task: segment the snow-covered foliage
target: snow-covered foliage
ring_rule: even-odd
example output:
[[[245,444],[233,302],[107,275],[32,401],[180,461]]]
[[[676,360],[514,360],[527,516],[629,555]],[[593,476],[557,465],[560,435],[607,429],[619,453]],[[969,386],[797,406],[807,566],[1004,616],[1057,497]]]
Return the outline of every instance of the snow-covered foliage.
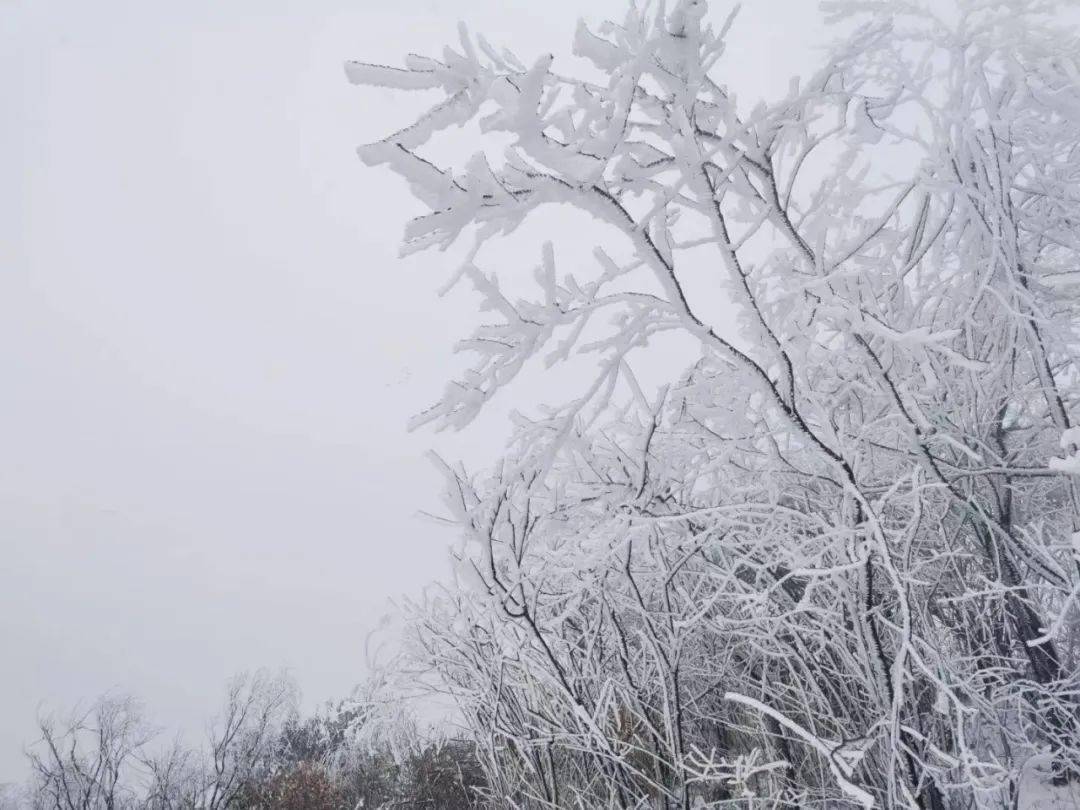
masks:
[[[529,65],[467,32],[438,59],[410,56],[404,69],[350,63],[347,75],[357,83],[443,94],[418,122],[360,150],[363,161],[399,172],[429,211],[406,228],[406,251],[464,242],[468,254],[456,277],[473,284],[489,317],[462,346],[479,359],[418,422],[462,428],[528,363],[595,357],[595,373],[584,387],[520,426],[503,459],[482,477],[446,466],[449,505],[464,534],[457,582],[414,611],[410,655],[458,705],[482,753],[496,807],[549,808],[752,806],[955,808],[1015,806],[1038,761],[1042,791],[1080,777],[1080,574],[1076,350],[1080,320],[1080,46],[1042,0],[963,0],[948,10],[895,0],[826,4],[849,34],[811,77],[793,83],[785,98],[747,108],[724,83],[724,40],[738,31],[730,16],[714,29],[704,0],[682,0],[671,11],[631,9],[622,23],[579,28],[573,49],[593,66],[588,80],[565,77],[547,55]],[[511,295],[483,251],[548,205],[571,206],[595,222],[596,267],[559,268],[560,244],[592,238],[584,231],[555,234],[537,259],[534,295]],[[691,339],[698,357],[654,392],[632,370],[663,332]],[[701,269],[724,282],[738,325],[712,323],[684,280]],[[438,165],[430,144],[445,129],[476,123],[481,152],[458,164]]]

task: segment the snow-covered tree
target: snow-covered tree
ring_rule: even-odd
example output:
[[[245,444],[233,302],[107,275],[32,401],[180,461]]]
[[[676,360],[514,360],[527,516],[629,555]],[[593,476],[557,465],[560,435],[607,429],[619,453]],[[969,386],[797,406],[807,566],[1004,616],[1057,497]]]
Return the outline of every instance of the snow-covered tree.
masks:
[[[714,29],[704,0],[680,0],[671,11],[632,7],[622,23],[578,28],[573,51],[592,65],[581,79],[562,74],[548,55],[529,65],[467,32],[438,59],[410,55],[403,69],[349,62],[346,73],[355,83],[440,94],[441,99],[413,124],[359,150],[364,161],[399,173],[429,212],[408,223],[405,251],[464,244],[456,279],[473,286],[488,317],[462,345],[477,361],[418,422],[461,429],[528,364],[593,358],[587,384],[519,423],[504,457],[484,476],[446,465],[449,505],[464,534],[457,582],[414,612],[411,654],[456,701],[480,748],[496,805],[533,808],[732,806],[758,796],[767,806],[1002,807],[1015,803],[1026,765],[1037,760],[1061,783],[1080,778],[1080,626],[1080,496],[1076,350],[1080,320],[1080,49],[1051,2],[960,0],[950,5],[889,0],[824,4],[846,34],[816,74],[792,83],[786,97],[748,106],[724,82],[724,42],[737,31],[731,15]],[[552,236],[536,258],[533,287],[522,289],[516,260],[492,248],[549,205],[579,211],[579,227]],[[634,373],[674,333],[693,355],[655,390]],[[438,135],[457,125],[471,127],[477,151],[471,160],[439,162]],[[688,278],[720,279],[738,323],[719,323]],[[592,239],[596,265],[559,266],[566,247]]]

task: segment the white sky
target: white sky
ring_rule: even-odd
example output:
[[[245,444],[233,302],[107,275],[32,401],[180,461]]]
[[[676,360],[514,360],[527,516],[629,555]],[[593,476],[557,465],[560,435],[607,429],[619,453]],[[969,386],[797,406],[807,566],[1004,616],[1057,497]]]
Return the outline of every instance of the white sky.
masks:
[[[353,149],[405,123],[411,105],[394,93],[348,86],[341,65],[348,57],[398,65],[406,50],[436,54],[455,37],[459,18],[530,61],[544,51],[567,55],[575,19],[622,15],[623,0],[393,0],[92,0],[0,0],[0,519],[0,782],[24,777],[22,753],[39,706],[65,707],[114,687],[136,692],[159,724],[196,730],[216,706],[228,675],[259,666],[290,667],[311,703],[343,695],[363,676],[363,641],[391,597],[415,592],[445,569],[447,534],[414,516],[418,509],[438,510],[438,478],[422,456],[427,447],[478,461],[493,457],[505,432],[498,414],[460,435],[406,434],[405,419],[436,398],[451,364],[450,346],[473,322],[469,298],[434,296],[450,269],[438,254],[398,261],[395,248],[405,219],[417,210],[403,186],[383,171],[364,169]],[[790,74],[812,64],[810,44],[823,38],[811,0],[750,0],[744,7],[728,57],[731,84],[743,98],[782,94]],[[541,385],[496,403],[530,405]],[[730,4],[714,2],[713,19],[719,23]]]

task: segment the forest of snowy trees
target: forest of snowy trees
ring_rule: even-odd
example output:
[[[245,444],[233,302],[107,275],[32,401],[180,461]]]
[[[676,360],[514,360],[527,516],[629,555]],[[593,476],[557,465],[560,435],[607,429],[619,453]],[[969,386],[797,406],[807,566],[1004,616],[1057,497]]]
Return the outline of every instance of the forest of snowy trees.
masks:
[[[359,151],[365,163],[398,172],[428,212],[407,224],[404,250],[451,249],[462,256],[452,283],[471,285],[481,302],[483,322],[459,347],[477,360],[416,423],[461,429],[526,367],[590,358],[591,377],[558,401],[523,405],[504,457],[483,475],[445,464],[448,505],[463,534],[455,584],[412,610],[402,664],[453,699],[477,748],[493,806],[531,808],[829,807],[996,808],[1045,804],[1080,781],[1080,480],[1076,353],[1080,278],[1080,49],[1056,4],[1039,0],[826,3],[839,42],[814,72],[773,102],[744,99],[725,83],[725,41],[738,35],[738,20],[701,0],[632,8],[622,23],[578,28],[573,51],[592,65],[575,79],[545,56],[528,65],[467,31],[439,59],[409,55],[404,69],[350,62],[347,75],[355,83],[439,96],[422,118]],[[577,227],[555,232],[531,256],[497,247],[551,205],[577,211]],[[638,372],[672,334],[693,347],[683,368],[664,355],[667,378],[647,384]],[[439,137],[462,127],[473,157],[443,160]],[[735,323],[714,318],[716,294],[730,300]]]
[[[106,698],[66,721],[43,719],[27,799],[36,809],[349,810],[356,808],[519,808],[523,810],[692,810],[704,808],[906,808],[910,810],[1045,810],[1080,806],[1080,157],[1080,41],[1068,29],[1064,5],[1046,0],[840,0],[823,4],[837,43],[778,100],[747,99],[725,81],[725,43],[739,36],[737,14],[719,0],[633,4],[622,22],[578,27],[570,73],[548,55],[529,64],[468,30],[438,57],[408,55],[403,68],[348,62],[352,83],[419,93],[432,104],[418,120],[359,150],[363,162],[398,173],[426,212],[406,225],[404,252],[437,248],[453,258],[450,281],[478,297],[478,327],[458,346],[473,362],[414,424],[461,430],[525,375],[572,369],[545,402],[515,402],[514,432],[502,458],[478,474],[441,458],[449,519],[459,530],[454,579],[402,609],[400,640],[374,686],[329,712],[301,719],[289,683],[262,675],[236,681],[202,745],[151,746],[134,702]],[[453,706],[447,733],[425,733],[407,708],[435,698]],[[558,206],[570,220],[524,250],[529,223]],[[468,153],[460,157],[441,142],[447,134]]]

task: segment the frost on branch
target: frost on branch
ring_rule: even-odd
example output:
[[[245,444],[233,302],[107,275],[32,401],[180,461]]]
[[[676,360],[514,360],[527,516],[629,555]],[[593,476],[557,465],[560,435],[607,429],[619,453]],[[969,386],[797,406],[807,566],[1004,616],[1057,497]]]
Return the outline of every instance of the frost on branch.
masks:
[[[350,64],[349,77],[360,83],[439,92],[444,97],[414,124],[360,150],[363,160],[401,174],[429,211],[406,227],[406,251],[462,243],[466,258],[451,277],[478,292],[484,321],[459,347],[476,361],[417,422],[461,429],[527,366],[585,359],[590,377],[519,423],[503,459],[481,476],[446,467],[447,502],[462,533],[454,584],[414,613],[409,658],[453,698],[479,747],[496,799],[521,807],[721,807],[758,796],[770,806],[998,808],[1022,801],[1024,762],[1045,754],[1052,780],[1080,780],[1078,484],[1076,475],[1078,300],[1070,291],[1080,255],[1080,84],[1075,42],[1049,2],[960,0],[939,16],[908,3],[828,3],[852,33],[780,99],[743,104],[726,82],[725,41],[739,31],[730,10],[695,1],[647,11],[633,5],[622,22],[577,27],[572,50],[589,64],[587,78],[574,78],[550,55],[524,61],[466,33],[439,59],[411,57],[403,69]],[[580,230],[545,232],[547,242],[500,260],[492,244],[521,238],[521,225],[549,204],[577,212]],[[473,156],[441,160],[437,134],[463,124],[475,128]],[[714,279],[735,314],[733,329],[691,279]],[[694,348],[686,364],[656,354],[660,335],[675,335]],[[526,287],[510,272],[523,255],[534,270]],[[594,247],[591,265],[568,257],[583,242]],[[667,373],[658,387],[641,382],[659,367]]]
[[[1080,428],[1073,427],[1065,431],[1061,438],[1060,445],[1066,454],[1064,458],[1054,457],[1049,460],[1049,465],[1052,470],[1075,475],[1080,475]]]

